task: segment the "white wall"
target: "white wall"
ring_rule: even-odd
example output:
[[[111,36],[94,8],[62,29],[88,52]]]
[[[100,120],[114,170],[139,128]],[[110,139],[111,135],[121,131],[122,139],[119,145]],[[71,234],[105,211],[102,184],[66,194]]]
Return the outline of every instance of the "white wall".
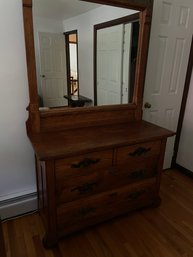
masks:
[[[180,140],[179,148],[176,162],[183,167],[193,172],[193,125],[193,71],[192,74],[189,91],[188,96],[185,113],[183,123],[181,135]]]
[[[108,6],[103,6],[83,14],[67,20],[63,21],[64,31],[78,30],[78,48],[79,72],[80,94],[81,94],[90,98],[94,100],[93,83],[93,43],[94,45],[93,39],[93,35],[94,25],[100,23],[118,18],[132,14],[136,12],[132,10],[112,7]]]
[[[26,134],[25,122],[27,118],[26,108],[29,102],[28,95],[28,88],[25,51],[23,26],[22,1],[20,0],[0,0],[0,33],[1,37],[0,42],[0,201],[18,195],[36,191],[35,169],[34,164],[34,156],[32,148]]]

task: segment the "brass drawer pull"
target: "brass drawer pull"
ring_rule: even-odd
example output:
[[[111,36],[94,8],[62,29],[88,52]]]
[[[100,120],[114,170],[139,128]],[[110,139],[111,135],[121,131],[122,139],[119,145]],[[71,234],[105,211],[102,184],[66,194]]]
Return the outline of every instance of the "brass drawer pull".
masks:
[[[140,156],[152,150],[150,149],[152,148],[148,148],[141,147],[137,148],[134,152],[130,153],[129,152],[129,156],[135,157],[136,156]]]
[[[99,162],[101,160],[99,159],[94,159],[86,158],[84,159],[78,163],[76,164],[71,164],[71,168],[86,168]]]
[[[139,191],[133,192],[129,194],[127,198],[134,200],[141,196],[143,193],[144,195],[145,190],[141,190]]]
[[[93,191],[93,187],[97,185],[97,183],[86,183],[82,185],[72,189],[71,192],[78,191],[80,195],[81,193],[81,195],[83,194],[87,194],[92,192]]]
[[[133,171],[129,176],[129,178],[134,179],[143,178],[145,174],[145,171],[143,170],[135,170],[137,171]]]

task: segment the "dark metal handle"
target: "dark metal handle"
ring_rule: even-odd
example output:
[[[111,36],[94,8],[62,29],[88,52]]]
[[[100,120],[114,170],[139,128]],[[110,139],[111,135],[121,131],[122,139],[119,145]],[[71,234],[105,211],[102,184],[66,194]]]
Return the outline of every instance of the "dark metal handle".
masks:
[[[130,153],[129,152],[129,156],[135,157],[136,156],[140,156],[152,150],[150,149],[152,148],[148,148],[141,147],[137,148],[134,152]]]
[[[93,165],[99,162],[101,160],[99,159],[94,159],[86,158],[84,159],[78,163],[76,164],[71,164],[71,168],[86,168],[90,166],[91,165]]]
[[[88,215],[94,212],[95,212],[96,209],[92,207],[83,207],[79,209],[78,212],[76,216],[79,218],[83,218]]]
[[[82,195],[83,194],[87,194],[92,192],[93,191],[93,187],[98,184],[96,183],[86,183],[82,185],[72,189],[71,192],[76,191],[80,192],[78,193]]]
[[[135,170],[137,171],[133,171],[130,175],[129,173],[129,178],[134,179],[143,178],[145,173],[145,171],[143,170]]]
[[[45,75],[41,75],[42,79],[43,78],[47,77]]]
[[[134,200],[141,196],[143,193],[144,195],[145,190],[141,190],[139,191],[133,192],[129,194],[127,198],[130,198],[128,199]]]

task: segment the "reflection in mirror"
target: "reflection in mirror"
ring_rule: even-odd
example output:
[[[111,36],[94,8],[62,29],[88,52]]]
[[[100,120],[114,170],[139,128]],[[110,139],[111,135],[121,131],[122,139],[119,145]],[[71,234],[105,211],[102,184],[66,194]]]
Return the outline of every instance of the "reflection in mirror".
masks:
[[[84,2],[77,0],[33,0],[33,13],[34,31],[35,49],[39,103],[40,107],[46,108],[74,106],[94,106],[95,95],[94,90],[94,69],[93,65],[94,61],[94,41],[93,34],[95,25],[130,15],[136,13],[136,11],[128,9],[115,7]],[[70,31],[74,31],[76,30],[78,34],[78,71],[79,73],[77,77],[78,83],[78,87],[77,94],[72,95],[71,87],[69,78],[67,80],[69,61],[66,54],[66,45],[64,33]],[[121,103],[132,102],[131,97],[130,97],[129,101],[120,101],[115,103]],[[109,101],[101,103],[108,105]],[[82,105],[77,105],[80,101]]]
[[[135,14],[126,17],[114,20],[101,24],[95,25],[95,72],[95,105],[104,105],[123,104],[132,103],[133,96],[136,62],[138,45],[139,29],[139,14]]]
[[[64,33],[65,37],[66,47],[66,53],[67,75],[68,91],[68,95],[73,95],[71,96],[79,95],[79,91],[78,70],[78,35],[77,30],[73,31],[67,32]]]

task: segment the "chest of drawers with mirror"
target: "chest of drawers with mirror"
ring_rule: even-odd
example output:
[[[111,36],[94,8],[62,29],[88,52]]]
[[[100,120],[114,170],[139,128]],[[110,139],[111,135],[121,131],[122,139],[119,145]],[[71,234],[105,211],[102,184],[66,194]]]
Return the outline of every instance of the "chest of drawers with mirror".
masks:
[[[28,74],[30,103],[28,107],[29,117],[27,123],[27,132],[35,152],[36,158],[38,198],[39,211],[45,226],[45,236],[43,242],[46,247],[53,247],[60,238],[71,233],[87,227],[143,207],[156,205],[160,203],[159,193],[160,181],[167,137],[171,136],[175,133],[142,120],[142,112],[143,94],[152,12],[153,0],[112,0],[76,1],[80,3],[101,4],[95,8],[101,8],[101,5],[105,5],[134,10],[138,12],[131,17],[138,18],[138,42],[135,51],[135,70],[133,76],[132,96],[128,95],[129,103],[113,104],[104,103],[100,98],[100,91],[96,74],[100,74],[99,67],[99,62],[104,63],[104,59],[97,59],[97,53],[93,49],[94,61],[89,63],[95,71],[92,86],[94,95],[93,100],[95,106],[71,108],[65,106],[54,108],[40,108],[35,56],[32,8],[33,6],[32,0],[23,0],[24,25]],[[93,33],[102,28],[108,23],[106,21],[92,25]],[[111,25],[124,20],[120,17],[113,20]],[[96,107],[98,101],[103,103]],[[79,56],[83,54],[79,48]],[[96,40],[92,47],[96,47]],[[80,91],[83,90],[80,82]],[[81,83],[81,69],[80,71],[80,81]],[[83,59],[79,58],[79,62]]]

